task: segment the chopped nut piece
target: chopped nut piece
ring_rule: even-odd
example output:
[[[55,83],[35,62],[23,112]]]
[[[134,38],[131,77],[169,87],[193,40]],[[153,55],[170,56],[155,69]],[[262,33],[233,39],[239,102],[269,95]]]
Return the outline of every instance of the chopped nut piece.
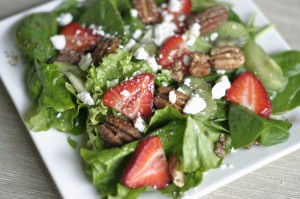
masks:
[[[67,52],[63,51],[60,53],[52,59],[52,62],[58,61],[65,62],[73,64],[77,64],[80,61],[82,53],[81,52],[73,51]]]
[[[133,126],[131,123],[119,117],[111,115],[110,114],[107,118],[106,123],[103,124],[99,126],[99,133],[102,139],[111,145],[116,146],[121,146],[132,141],[139,139],[142,137],[139,131],[135,128]]]
[[[170,173],[173,179],[173,183],[177,186],[179,187],[183,187],[185,182],[185,176],[183,172],[179,170],[180,168],[180,164],[179,159],[177,155],[173,154],[173,156],[172,154],[168,160],[168,164]]]
[[[93,63],[98,64],[102,62],[102,58],[107,55],[115,53],[118,48],[119,44],[120,46],[120,41],[118,38],[114,38],[102,37],[97,44],[95,49],[93,53],[92,54]]]
[[[230,70],[235,69],[241,66],[245,63],[245,59],[244,55],[242,51],[239,47],[231,46],[226,46],[222,47],[217,47],[212,49],[211,52],[211,56],[209,60],[212,65],[213,65],[215,70]]]
[[[210,32],[218,27],[224,23],[228,18],[228,13],[227,9],[223,6],[221,6],[217,5],[219,6],[214,6],[204,9],[202,12],[191,15],[187,20],[187,23],[189,26],[195,23],[200,23],[201,27],[200,31],[202,35]]]
[[[154,104],[157,108],[161,109],[166,107],[166,106],[170,105],[176,109],[180,111],[182,111],[185,105],[189,99],[189,96],[181,92],[168,87],[160,87],[158,90],[158,94],[154,99]],[[174,92],[176,96],[176,100],[175,103],[171,103],[169,100],[169,95],[172,90]]]
[[[209,57],[209,56],[203,53],[199,52],[193,52],[190,54],[191,60],[191,65],[189,69],[190,72],[192,76],[201,77],[199,78],[206,76],[210,74],[211,70],[210,64],[208,63]]]
[[[221,133],[219,137],[219,142],[216,143],[214,149],[215,147],[214,151],[217,156],[221,158],[224,158],[226,154],[226,143],[228,139],[226,135],[222,133]]]
[[[171,67],[167,68],[171,73],[171,76],[174,81],[179,82],[181,81],[184,75],[183,73],[182,66],[181,62],[178,61],[174,63]]]
[[[138,15],[141,20],[144,24],[149,24],[158,22],[159,18],[159,14],[157,6],[155,0],[132,0],[133,5],[136,10],[138,10]]]

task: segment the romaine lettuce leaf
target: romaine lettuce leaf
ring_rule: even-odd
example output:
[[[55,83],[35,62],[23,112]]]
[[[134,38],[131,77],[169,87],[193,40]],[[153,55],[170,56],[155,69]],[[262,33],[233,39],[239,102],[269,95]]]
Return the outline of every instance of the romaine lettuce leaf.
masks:
[[[86,84],[86,88],[93,93],[97,93],[101,95],[108,89],[109,89],[108,85],[111,85],[111,81],[117,80],[119,83],[127,78],[131,77],[135,73],[133,72],[139,71],[140,73],[147,72],[153,73],[152,69],[151,69],[147,63],[143,61],[131,62],[132,54],[127,52],[123,50],[118,50],[117,54],[111,54],[104,58],[102,64],[98,67],[93,66],[86,72],[88,72]]]

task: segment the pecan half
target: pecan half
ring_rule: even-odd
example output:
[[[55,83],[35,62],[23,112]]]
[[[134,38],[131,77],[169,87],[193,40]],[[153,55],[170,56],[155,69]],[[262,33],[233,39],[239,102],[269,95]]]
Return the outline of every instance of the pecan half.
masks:
[[[209,60],[209,62],[213,65],[216,70],[228,70],[235,69],[241,66],[245,63],[245,59],[244,55],[242,51],[239,47],[233,46],[226,46],[222,47],[217,47],[212,49],[211,52],[211,56]]]
[[[171,77],[174,81],[179,82],[183,79],[184,74],[182,68],[182,63],[180,61],[176,61],[173,65],[167,68],[170,72],[171,73]]]
[[[199,52],[192,52],[191,54],[190,52],[191,61],[191,65],[189,69],[190,72],[192,76],[201,77],[199,78],[209,75],[211,71],[211,67],[208,61],[209,60],[209,56],[203,53]]]
[[[93,53],[92,54],[93,63],[97,64],[102,62],[102,58],[107,55],[115,53],[118,48],[120,44],[120,40],[118,38],[114,38],[102,37],[97,44],[95,49]]]
[[[209,7],[198,13],[194,14],[191,15],[187,20],[187,24],[190,25],[194,24],[195,23],[200,23],[201,27],[200,31],[202,35],[206,34],[210,32],[218,27],[224,23],[228,18],[228,12],[226,8],[224,6],[218,5],[219,6],[215,6]]]
[[[138,10],[138,15],[141,20],[144,24],[148,24],[155,23],[159,21],[159,12],[155,0],[132,0],[132,1],[134,8]]]
[[[58,61],[65,62],[73,64],[77,64],[80,60],[81,58],[82,52],[74,51],[63,51],[60,53],[52,59],[52,62]]]
[[[221,133],[219,137],[219,142],[216,143],[214,149],[215,154],[219,157],[222,158],[224,158],[226,154],[226,143],[228,139],[226,135],[222,133]]]
[[[119,117],[111,115],[110,114],[107,118],[106,123],[103,124],[99,126],[99,133],[101,138],[108,143],[113,146],[121,146],[132,141],[136,140],[141,138],[142,136],[138,130],[129,122]]]
[[[174,184],[179,187],[183,187],[185,182],[185,176],[183,172],[181,171],[180,170],[180,164],[179,159],[177,155],[173,154],[173,156],[172,154],[168,160],[168,165],[170,173],[172,177],[173,181]]]
[[[154,99],[154,105],[159,109],[165,108],[166,106],[170,105],[176,109],[180,111],[182,111],[185,105],[189,99],[189,96],[181,92],[168,87],[161,87],[159,88],[158,89],[158,94]],[[176,100],[174,103],[170,102],[169,98],[170,98],[169,96],[171,92],[175,92],[173,93],[176,98]]]

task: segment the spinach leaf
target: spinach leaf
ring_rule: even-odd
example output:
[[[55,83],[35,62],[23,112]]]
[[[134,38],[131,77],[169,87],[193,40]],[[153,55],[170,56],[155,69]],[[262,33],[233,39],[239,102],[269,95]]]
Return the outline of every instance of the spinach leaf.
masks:
[[[300,52],[298,51],[287,51],[273,57],[274,61],[275,61],[280,65],[285,76],[288,77],[288,83],[284,89],[279,91],[275,97],[272,101],[272,113],[279,113],[294,109],[295,108],[300,105],[300,86],[299,88],[300,82]]]
[[[34,101],[37,101],[40,95],[42,88],[42,83],[40,79],[38,78],[36,69],[35,67],[31,67],[29,70],[27,80],[27,87],[29,95]]]
[[[105,32],[112,35],[116,35],[117,37],[122,38],[124,34],[124,23],[121,15],[115,4],[110,0],[93,0],[89,6],[89,8],[84,12],[79,20],[80,23],[83,23],[89,25],[93,24],[95,25],[102,26]]]
[[[228,120],[229,124],[230,134],[232,141],[232,146],[236,149],[250,145],[254,141],[255,141],[266,128],[266,126],[262,120],[260,116],[244,107],[241,106],[237,104],[231,104],[229,110]]]
[[[264,120],[265,124],[266,122],[267,130],[263,131],[263,132],[259,138],[259,141],[261,145],[266,146],[270,146],[281,143],[285,142],[289,137],[289,130],[291,127],[291,123],[287,122],[289,121],[276,120],[271,119],[267,120]]]
[[[300,106],[300,74],[293,76],[288,79],[288,83],[284,89],[278,92],[274,99],[272,101],[272,112],[273,114],[277,113],[281,113],[286,111],[291,110],[299,106]]]
[[[276,120],[263,118],[248,109],[237,104],[231,104],[229,111],[229,125],[232,142],[232,144],[235,149],[247,146],[253,143],[256,139],[264,146],[270,146],[284,142],[288,139],[289,135],[289,130],[292,124],[287,121]]]
[[[36,13],[28,16],[21,21],[17,28],[16,33],[17,44],[22,51],[24,53],[31,58],[37,60],[41,62],[45,62],[55,55],[57,51],[53,47],[51,42],[49,38],[57,33],[58,27],[56,19],[56,15],[52,13]]]
[[[280,65],[282,70],[284,74],[285,75],[289,77],[291,76],[298,75],[300,72],[300,51],[292,50],[290,51],[286,51],[277,55],[273,57],[274,61],[275,61]]]

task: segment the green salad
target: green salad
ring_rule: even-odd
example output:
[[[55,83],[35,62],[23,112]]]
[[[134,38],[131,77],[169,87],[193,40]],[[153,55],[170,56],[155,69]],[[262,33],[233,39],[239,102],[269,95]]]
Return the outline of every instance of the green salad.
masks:
[[[16,43],[28,62],[27,82],[28,94],[37,106],[29,112],[26,123],[31,131],[45,131],[53,127],[70,135],[67,141],[74,148],[78,147],[84,165],[83,169],[103,198],[136,198],[145,191],[158,191],[176,199],[184,192],[200,184],[206,171],[220,167],[225,156],[234,149],[249,148],[254,144],[267,147],[285,142],[289,139],[290,121],[274,119],[274,115],[283,113],[293,109],[300,105],[300,52],[292,50],[269,56],[255,41],[269,26],[262,28],[254,26],[255,16],[247,22],[242,21],[229,4],[211,0],[80,0],[65,0],[53,11],[27,15],[16,27]],[[80,136],[81,140],[80,144],[73,140],[73,136]]]

